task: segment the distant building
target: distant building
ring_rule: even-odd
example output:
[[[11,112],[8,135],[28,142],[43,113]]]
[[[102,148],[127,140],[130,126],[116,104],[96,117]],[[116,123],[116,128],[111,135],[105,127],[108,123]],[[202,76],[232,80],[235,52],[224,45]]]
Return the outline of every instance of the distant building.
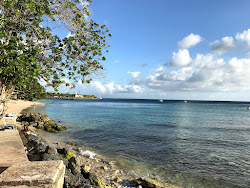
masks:
[[[82,95],[77,94],[77,92],[75,92],[75,98],[84,98],[84,96]]]

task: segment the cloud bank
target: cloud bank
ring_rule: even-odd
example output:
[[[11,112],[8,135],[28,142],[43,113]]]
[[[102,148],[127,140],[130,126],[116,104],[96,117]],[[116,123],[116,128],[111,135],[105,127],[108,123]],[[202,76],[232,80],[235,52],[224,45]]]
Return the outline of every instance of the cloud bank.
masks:
[[[174,96],[173,98],[186,96],[187,94],[197,100],[197,96],[202,96],[206,99],[218,96],[222,99],[226,97],[228,93],[250,92],[250,28],[233,36],[226,36],[207,44],[210,50],[206,53],[192,52],[189,48],[198,44],[202,39],[199,35],[195,35],[192,33],[177,43],[180,48],[177,52],[173,52],[171,57],[166,57],[170,60],[164,64],[157,64],[155,68],[150,70],[148,74],[142,74],[138,71],[127,71],[129,76],[126,84],[112,82],[104,83],[96,81],[88,85],[78,83],[76,91],[80,90],[87,94],[87,92],[99,96],[100,93],[109,97],[144,98],[156,98]],[[61,88],[60,91],[69,92],[69,88]],[[236,53],[240,51],[240,56]],[[143,64],[142,68],[147,66]],[[241,55],[245,52],[245,56]],[[243,98],[245,96],[241,93]]]

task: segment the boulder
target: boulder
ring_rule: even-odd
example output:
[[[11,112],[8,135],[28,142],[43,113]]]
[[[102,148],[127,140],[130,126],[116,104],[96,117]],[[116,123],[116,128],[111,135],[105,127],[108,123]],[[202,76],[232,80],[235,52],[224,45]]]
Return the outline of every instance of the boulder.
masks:
[[[88,188],[86,187],[98,188],[94,186],[91,186],[91,184],[90,180],[83,178],[85,177],[80,176],[76,176],[71,173],[67,168],[65,172],[64,187],[67,188],[84,187]]]
[[[122,182],[122,179],[118,178],[120,177],[115,177],[114,180],[114,182],[118,182],[116,183]]]
[[[59,148],[61,147],[57,148],[57,152],[63,157],[68,160],[72,157],[75,155],[70,151],[68,150],[70,149],[64,148]]]
[[[72,174],[77,175],[75,176],[80,176],[81,174],[80,159],[79,161],[78,157],[74,156],[75,157],[71,157],[69,161],[68,168],[71,170]]]
[[[86,165],[85,165],[81,167],[82,174],[84,175],[88,173],[89,173],[89,172],[91,168],[90,166]]]
[[[41,158],[42,161],[58,160],[62,160],[65,166],[67,167],[68,165],[68,160],[67,160],[63,158],[58,154],[54,154],[44,153]]]
[[[94,174],[93,173],[89,173],[89,179],[92,184],[101,188],[106,188],[106,184]]]
[[[56,148],[49,145],[46,149],[45,152],[49,154],[55,154],[53,155],[57,154],[57,149]]]
[[[28,125],[31,126],[35,127],[39,129],[43,129],[49,132],[57,133],[58,131],[62,131],[68,129],[65,126],[59,125],[52,120],[50,120],[47,114],[38,113],[34,112],[32,112],[28,114],[24,114],[20,116],[19,116],[18,120],[20,121],[27,122]]]

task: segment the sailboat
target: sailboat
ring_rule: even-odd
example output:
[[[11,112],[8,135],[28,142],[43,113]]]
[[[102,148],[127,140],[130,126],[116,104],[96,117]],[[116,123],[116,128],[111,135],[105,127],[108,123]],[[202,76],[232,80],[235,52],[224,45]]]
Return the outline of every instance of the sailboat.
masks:
[[[187,100],[184,100],[184,103],[187,103]]]
[[[100,92],[100,96],[99,99],[102,100],[101,94]]]

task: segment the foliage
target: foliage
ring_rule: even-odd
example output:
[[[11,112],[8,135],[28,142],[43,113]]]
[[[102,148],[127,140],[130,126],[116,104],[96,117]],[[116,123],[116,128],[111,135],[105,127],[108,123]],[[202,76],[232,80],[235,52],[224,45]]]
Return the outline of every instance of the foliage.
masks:
[[[21,99],[26,99],[32,101],[46,98],[47,96],[47,94],[44,87],[39,84],[35,78],[34,80],[30,80],[32,81],[27,85],[22,85],[16,88],[17,91],[19,91],[18,94],[18,98]]]
[[[0,81],[9,88],[13,86],[19,91],[34,89],[41,90],[39,81],[42,80],[46,82],[48,86],[52,86],[56,89],[60,84],[64,83],[65,85],[74,87],[74,83],[79,81],[88,83],[91,82],[91,75],[99,74],[103,67],[100,62],[106,59],[103,55],[104,51],[108,52],[107,50],[106,37],[111,35],[105,25],[100,25],[89,18],[90,14],[88,10],[91,1],[67,0],[0,0]],[[60,32],[64,29],[72,34],[68,38],[55,34],[56,30]],[[30,92],[30,98],[33,99],[35,92]],[[71,82],[64,82],[65,79]]]
[[[46,95],[48,97],[56,97],[54,96],[61,97],[75,97],[75,94],[71,94],[67,93],[66,94],[62,93],[53,93],[47,92]],[[85,98],[97,98],[93,95],[81,95]]]

